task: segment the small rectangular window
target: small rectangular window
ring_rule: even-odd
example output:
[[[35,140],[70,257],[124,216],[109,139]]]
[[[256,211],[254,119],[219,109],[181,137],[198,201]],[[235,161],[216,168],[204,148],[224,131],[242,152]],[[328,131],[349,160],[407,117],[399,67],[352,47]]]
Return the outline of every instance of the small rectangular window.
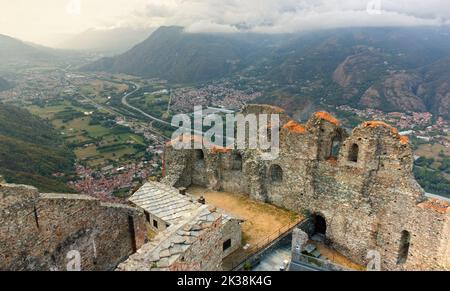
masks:
[[[155,220],[153,220],[153,226],[156,228],[158,228],[158,222]]]
[[[149,224],[150,222],[150,214],[149,213],[145,211],[144,213],[145,213],[146,220]]]
[[[231,239],[228,240],[223,243],[223,251],[225,251],[229,249],[230,248],[231,248],[232,243]]]

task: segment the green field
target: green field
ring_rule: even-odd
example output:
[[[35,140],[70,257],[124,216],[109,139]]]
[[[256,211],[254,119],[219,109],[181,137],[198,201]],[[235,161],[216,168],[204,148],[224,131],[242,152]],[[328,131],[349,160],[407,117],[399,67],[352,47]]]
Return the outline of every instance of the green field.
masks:
[[[108,97],[114,95],[121,95],[128,90],[128,86],[124,84],[120,84],[101,80],[95,80],[88,84],[84,85],[80,87],[80,91],[83,95],[93,99],[96,102],[100,104],[104,104],[108,102]]]
[[[74,106],[71,102],[65,101],[57,102],[47,106],[41,106],[33,105],[28,108],[32,113],[50,121],[54,128],[58,130],[63,136],[67,145],[73,149],[78,160],[91,167],[100,167],[107,164],[111,164],[134,161],[138,160],[144,156],[145,150],[145,142],[143,137],[135,134],[128,128],[115,124],[114,117],[103,113],[94,112],[92,116],[85,115],[84,112],[91,112],[80,106]]]
[[[129,97],[129,102],[134,106],[139,108],[145,112],[159,118],[167,120],[170,118],[167,111],[170,100],[170,96],[165,94],[158,94],[146,93],[140,96]]]

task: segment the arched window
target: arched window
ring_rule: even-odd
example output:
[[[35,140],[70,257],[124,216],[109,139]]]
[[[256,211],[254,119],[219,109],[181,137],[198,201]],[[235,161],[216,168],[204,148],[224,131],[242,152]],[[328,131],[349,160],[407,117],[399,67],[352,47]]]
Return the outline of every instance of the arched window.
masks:
[[[359,154],[359,146],[357,144],[353,144],[350,149],[348,157],[348,160],[351,162],[357,163],[358,162]]]
[[[270,169],[270,177],[272,182],[275,183],[281,183],[283,180],[283,172],[282,168],[278,165],[272,165]]]
[[[196,150],[195,152],[195,156],[196,162],[199,162],[204,161],[205,157],[204,156],[204,152],[201,150]]]
[[[242,161],[242,157],[240,153],[233,155],[233,159],[232,170],[237,171],[242,171],[242,166],[243,162]]]
[[[398,260],[398,264],[405,264],[408,258],[410,246],[411,236],[411,234],[407,231],[406,230],[402,232],[400,243],[399,255]]]

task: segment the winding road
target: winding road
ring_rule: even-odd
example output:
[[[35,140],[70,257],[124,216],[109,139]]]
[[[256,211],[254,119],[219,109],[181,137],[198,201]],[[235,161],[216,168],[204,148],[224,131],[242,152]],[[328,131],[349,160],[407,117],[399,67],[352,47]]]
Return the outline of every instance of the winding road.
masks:
[[[162,124],[171,126],[171,123],[155,117],[145,112],[140,109],[133,106],[128,103],[127,98],[138,91],[140,88],[140,86],[139,85],[135,83],[131,83],[136,89],[133,91],[129,93],[128,93],[122,97],[122,104],[127,107],[137,112],[154,121]]]
[[[122,104],[127,107],[135,111],[140,113],[146,117],[156,122],[158,122],[165,125],[172,126],[173,126],[171,123],[155,117],[147,113],[140,109],[133,106],[128,103],[127,98],[136,92],[140,89],[139,85],[135,83],[129,83],[132,84],[136,89],[129,93],[128,93],[122,97]],[[191,129],[193,134],[197,134],[202,136],[205,134],[201,131],[193,130]],[[226,137],[222,137],[226,140],[228,140],[228,138]]]

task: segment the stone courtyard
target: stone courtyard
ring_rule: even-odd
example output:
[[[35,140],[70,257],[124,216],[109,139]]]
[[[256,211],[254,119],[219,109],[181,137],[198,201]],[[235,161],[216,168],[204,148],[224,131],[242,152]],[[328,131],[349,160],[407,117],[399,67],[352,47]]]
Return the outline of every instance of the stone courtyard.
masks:
[[[279,207],[251,199],[247,196],[237,193],[220,192],[214,191],[198,186],[192,186],[187,191],[197,198],[203,197],[207,203],[222,209],[236,217],[242,218],[242,246],[236,250],[223,260],[223,264],[224,270],[231,270],[243,263],[246,259],[256,254],[273,243],[281,236],[303,221],[303,217],[299,214]]]
[[[243,238],[243,246],[247,245],[254,246],[270,237],[273,237],[279,230],[291,225],[298,225],[303,219],[300,214],[258,201],[253,200],[246,196],[235,193],[219,192],[196,186],[187,189],[196,198],[203,196],[208,204],[213,205],[243,220],[242,226]]]

